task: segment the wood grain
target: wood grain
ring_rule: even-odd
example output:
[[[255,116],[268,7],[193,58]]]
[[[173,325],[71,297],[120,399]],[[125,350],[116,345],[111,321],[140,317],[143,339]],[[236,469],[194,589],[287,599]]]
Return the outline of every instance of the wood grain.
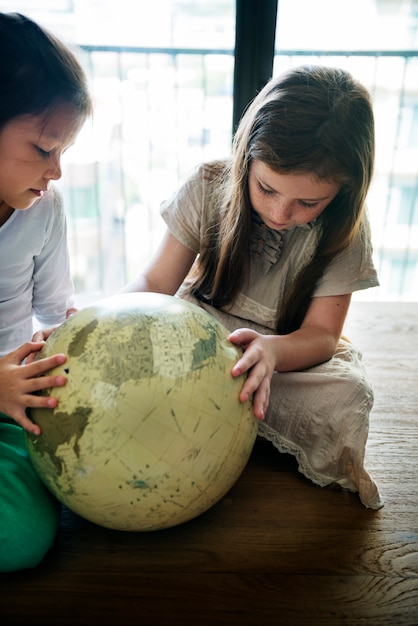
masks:
[[[299,474],[293,457],[279,454],[267,443],[258,441],[246,470],[228,494],[208,512],[181,526],[152,533],[125,533],[99,528],[64,509],[56,545],[38,569],[0,576],[0,619],[3,626],[29,622],[33,624],[120,624],[202,626],[215,624],[267,626],[329,625],[418,626],[418,303],[353,303],[344,332],[360,347],[375,390],[375,404],[372,412],[366,464],[384,494],[385,506],[377,512],[363,508],[356,495],[333,488],[318,488]]]

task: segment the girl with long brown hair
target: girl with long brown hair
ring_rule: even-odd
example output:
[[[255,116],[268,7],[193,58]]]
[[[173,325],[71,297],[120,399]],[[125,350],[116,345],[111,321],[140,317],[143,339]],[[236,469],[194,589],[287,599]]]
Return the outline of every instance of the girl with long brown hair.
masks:
[[[171,199],[162,204],[162,215],[169,229],[149,267],[123,291],[152,291],[181,296],[208,310],[231,331],[230,340],[243,348],[243,356],[232,369],[232,376],[248,374],[239,396],[242,402],[252,397],[255,417],[259,418],[259,434],[272,442],[281,451],[295,454],[301,471],[320,486],[335,482],[358,493],[365,506],[377,508],[382,504],[377,487],[364,467],[364,455],[373,396],[358,351],[341,336],[352,292],[377,285],[365,203],[373,172],[374,158],[374,123],[371,99],[366,89],[345,70],[320,66],[301,66],[290,70],[269,82],[249,106],[235,134],[231,159],[202,164]]]

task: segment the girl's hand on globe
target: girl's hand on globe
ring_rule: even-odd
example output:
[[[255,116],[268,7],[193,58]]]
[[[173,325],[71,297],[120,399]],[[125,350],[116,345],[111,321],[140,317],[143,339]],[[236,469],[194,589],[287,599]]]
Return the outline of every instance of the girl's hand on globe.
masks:
[[[62,375],[51,375],[43,376],[47,371],[66,362],[66,356],[62,353],[34,361],[28,364],[23,364],[24,360],[30,355],[36,354],[43,347],[43,342],[28,342],[9,354],[0,359],[0,411],[12,418],[26,430],[37,436],[41,434],[41,429],[26,416],[25,408],[55,408],[58,402],[56,398],[45,396],[34,395],[34,393],[43,389],[63,386],[66,382],[66,377]]]
[[[276,360],[275,352],[271,336],[261,334],[249,329],[237,329],[229,336],[229,340],[236,345],[239,345],[244,351],[243,355],[234,366],[231,372],[233,377],[237,377],[248,372],[248,375],[241,390],[239,397],[241,402],[245,402],[253,396],[253,407],[254,415],[259,419],[264,419],[268,407],[270,396],[270,382],[274,371]]]
[[[46,328],[37,330],[34,334],[32,338],[32,343],[42,343],[41,347],[51,334],[56,330],[57,326]],[[26,359],[26,363],[32,363],[36,357],[37,351],[33,351],[28,355]]]
[[[40,329],[35,332],[32,338],[32,342],[42,342],[46,341],[49,337],[59,326],[52,326],[54,327],[44,328]],[[73,307],[66,310],[66,320],[72,316],[78,312],[78,308]],[[36,356],[36,352],[29,355],[26,359],[26,363],[31,363],[35,360]]]

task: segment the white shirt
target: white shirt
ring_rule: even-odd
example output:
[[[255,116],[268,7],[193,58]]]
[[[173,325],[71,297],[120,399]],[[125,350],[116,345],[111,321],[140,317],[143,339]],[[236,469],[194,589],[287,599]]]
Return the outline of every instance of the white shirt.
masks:
[[[69,259],[67,243],[67,227],[62,198],[56,188],[52,187],[33,206],[25,210],[15,210],[8,220],[0,228],[0,356],[4,355],[32,338],[33,332],[33,315],[44,326],[50,326],[64,322],[67,309],[73,306],[73,286],[70,274]]]

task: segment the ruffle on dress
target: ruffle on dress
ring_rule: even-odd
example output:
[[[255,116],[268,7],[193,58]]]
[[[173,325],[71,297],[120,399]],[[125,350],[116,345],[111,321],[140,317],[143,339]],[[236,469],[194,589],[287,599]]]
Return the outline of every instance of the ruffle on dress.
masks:
[[[283,233],[271,229],[266,226],[254,212],[252,215],[252,230],[250,240],[250,250],[251,254],[257,257],[257,263],[261,268],[265,274],[272,266],[276,264],[282,254],[283,244]]]

